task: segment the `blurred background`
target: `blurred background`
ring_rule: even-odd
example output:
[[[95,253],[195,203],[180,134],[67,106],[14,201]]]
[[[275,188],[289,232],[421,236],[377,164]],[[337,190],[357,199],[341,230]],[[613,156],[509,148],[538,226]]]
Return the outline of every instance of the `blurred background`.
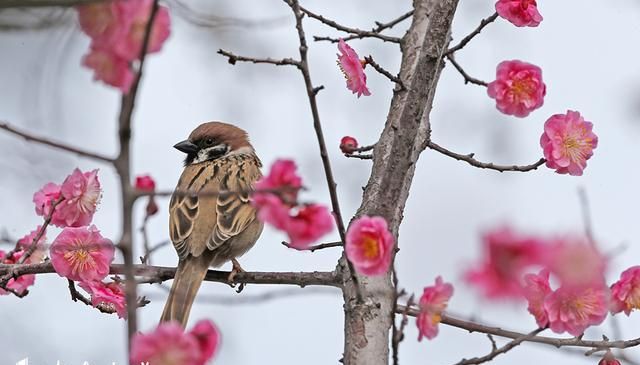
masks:
[[[482,86],[465,85],[459,74],[448,63],[442,75],[431,117],[434,141],[459,153],[475,152],[478,159],[506,164],[530,164],[542,157],[539,139],[544,121],[551,115],[577,109],[593,124],[600,143],[582,178],[558,175],[545,167],[527,174],[479,170],[428,150],[420,158],[401,229],[397,267],[401,286],[417,295],[439,275],[456,285],[450,312],[527,333],[536,327],[524,303],[487,303],[461,280],[464,269],[480,256],[479,232],[507,222],[526,232],[550,235],[584,232],[578,189],[583,186],[590,200],[594,232],[604,252],[616,252],[609,267],[608,281],[616,280],[623,269],[640,262],[638,211],[640,205],[638,161],[640,126],[640,52],[640,7],[637,1],[538,1],[544,20],[538,28],[517,28],[500,18],[456,56],[469,74],[489,82],[495,77],[495,67],[501,60],[520,59],[541,66],[548,91],[544,106],[523,120],[500,114]],[[133,173],[153,175],[161,190],[172,190],[182,169],[182,154],[171,148],[201,122],[221,119],[246,129],[266,167],[279,157],[295,158],[308,188],[302,199],[330,204],[302,79],[295,68],[244,64],[231,65],[215,51],[221,48],[241,55],[279,58],[297,56],[297,38],[289,8],[282,1],[221,1],[171,0],[172,32],[161,53],[148,56],[134,117]],[[120,95],[115,89],[92,81],[92,71],[80,66],[90,40],[80,30],[74,9],[0,10],[0,119],[30,132],[107,154],[116,153],[116,124]],[[223,343],[215,362],[221,364],[336,364],[341,357],[343,345],[342,294],[336,289],[248,285],[240,295],[224,284],[204,283],[190,320],[213,318],[223,334]],[[0,296],[0,358],[8,365],[28,356],[31,364],[125,364],[125,322],[70,300],[66,280],[53,275],[39,275],[28,297]],[[344,79],[336,64],[337,45],[311,41],[311,35],[342,35],[313,20],[305,19],[313,83],[326,86],[319,94],[320,111],[346,219],[357,210],[369,174],[371,162],[344,158],[337,147],[341,136],[352,135],[365,145],[376,142],[387,115],[393,84],[370,68],[366,70],[372,95],[358,99],[346,89]],[[119,194],[115,172],[108,166],[34,144],[0,133],[0,197],[0,225],[9,237],[21,237],[41,222],[31,201],[33,193],[48,181],[60,181],[77,166],[84,170],[98,168],[105,193],[93,223],[115,241],[119,236]],[[486,336],[444,326],[436,340],[418,343],[415,322],[411,320],[399,351],[402,363],[450,364],[489,352],[491,345]],[[341,250],[331,249],[313,253],[293,251],[280,245],[285,236],[267,227],[256,247],[240,260],[248,271],[294,271],[333,270]],[[306,1],[301,5],[346,25],[370,30],[376,21],[389,21],[411,9],[410,1]],[[493,361],[497,364],[594,364],[600,360],[546,346],[526,344]],[[454,43],[494,12],[494,0],[461,1],[453,26]],[[401,62],[398,46],[373,39],[350,42],[361,56],[369,55],[395,75]],[[152,303],[139,310],[141,330],[151,330],[157,323],[168,291],[149,285],[138,288]],[[168,200],[159,200],[160,212],[148,223],[151,244],[168,239]],[[640,314],[619,318],[624,339],[640,337]],[[153,264],[174,266],[178,260],[172,247],[167,245],[152,257]],[[588,330],[584,338],[614,337],[609,319],[603,325]],[[409,25],[406,20],[388,33],[400,37]],[[137,226],[141,225],[144,203],[138,203]],[[640,359],[640,350],[627,350],[629,356]],[[51,240],[59,233],[54,227],[47,232]],[[141,238],[137,236],[137,256],[141,253]],[[326,241],[338,239],[336,231]]]

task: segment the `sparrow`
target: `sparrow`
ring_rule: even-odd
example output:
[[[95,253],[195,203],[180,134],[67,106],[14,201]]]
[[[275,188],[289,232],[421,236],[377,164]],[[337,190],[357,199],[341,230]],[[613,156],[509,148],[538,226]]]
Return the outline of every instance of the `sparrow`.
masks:
[[[185,327],[198,290],[210,267],[218,267],[231,260],[233,267],[229,280],[239,271],[243,271],[236,259],[253,247],[263,229],[263,223],[257,219],[256,209],[250,204],[250,196],[254,183],[262,176],[260,169],[262,165],[244,130],[230,124],[215,121],[201,124],[190,134],[188,139],[178,143],[173,147],[186,154],[184,169],[170,200],[169,217],[169,234],[178,255],[179,260],[174,280],[160,321],[177,321]]]

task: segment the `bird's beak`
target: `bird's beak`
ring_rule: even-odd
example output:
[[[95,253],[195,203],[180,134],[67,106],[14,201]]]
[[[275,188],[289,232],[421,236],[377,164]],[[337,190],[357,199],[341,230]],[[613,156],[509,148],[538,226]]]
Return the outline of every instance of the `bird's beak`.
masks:
[[[188,154],[197,152],[200,148],[195,144],[193,143],[188,140],[184,140],[174,145],[173,147],[182,152]]]

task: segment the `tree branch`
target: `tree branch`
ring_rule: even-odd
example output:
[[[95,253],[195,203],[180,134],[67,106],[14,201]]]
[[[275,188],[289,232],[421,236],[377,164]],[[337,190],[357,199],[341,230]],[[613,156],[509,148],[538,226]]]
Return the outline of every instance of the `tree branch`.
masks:
[[[409,18],[413,15],[414,11],[415,10],[411,10],[395,19],[392,20],[386,23],[376,22],[377,27],[372,30],[374,32],[378,32],[378,33],[386,29],[389,29],[401,22]]]
[[[462,329],[467,331],[488,334],[505,338],[518,339],[523,339],[519,342],[533,342],[553,346],[557,348],[564,347],[578,347],[594,349],[621,349],[640,346],[640,338],[625,340],[584,340],[580,337],[566,338],[558,338],[527,334],[503,329],[453,317],[443,313],[441,322],[442,324]],[[418,308],[412,307],[407,310],[405,306],[399,304],[397,313],[401,313],[405,311],[411,316],[416,317],[420,312]]]
[[[250,62],[256,64],[264,63],[265,64],[270,64],[279,66],[290,65],[295,66],[299,69],[301,67],[300,62],[291,58],[278,59],[266,58],[257,58],[240,56],[224,50],[220,48],[217,53],[227,57],[230,64],[235,65],[237,61],[244,62]]]
[[[73,6],[91,3],[104,1],[106,0],[2,0],[0,3],[0,9],[7,8],[16,8],[39,7],[71,7]]]
[[[474,153],[465,155],[456,153],[448,150],[445,148],[440,146],[435,143],[430,141],[427,145],[427,147],[449,157],[453,158],[457,160],[466,162],[472,166],[479,168],[488,169],[503,172],[507,171],[516,172],[526,172],[534,170],[543,165],[547,161],[543,158],[530,165],[519,166],[517,165],[499,165],[492,163],[481,162],[475,159],[474,158]]]
[[[33,142],[76,154],[80,156],[108,163],[112,163],[114,159],[110,157],[87,151],[78,148],[64,143],[52,141],[46,138],[34,135],[20,130],[3,121],[0,121],[0,129],[4,130],[16,136],[22,137],[27,141]]]
[[[346,242],[346,232],[338,198],[336,189],[337,185],[334,178],[330,160],[328,154],[316,99],[316,89],[313,85],[310,74],[307,55],[308,48],[302,22],[305,11],[299,4],[297,0],[284,0],[286,4],[290,7],[296,20],[296,29],[298,34],[299,42],[300,65],[299,69],[303,77],[311,110],[314,129],[318,143],[321,159],[330,196],[332,209],[336,223],[341,242]],[[352,280],[357,280],[352,263],[347,263],[348,272]],[[359,290],[357,293],[358,301],[362,299]]]
[[[488,362],[492,360],[499,355],[507,352],[511,350],[519,345],[523,342],[534,337],[545,329],[538,328],[530,333],[514,339],[498,349],[493,339],[491,334],[488,335],[492,342],[492,351],[488,354],[484,356],[480,357],[476,357],[469,359],[463,359],[454,365],[476,365]]]
[[[234,281],[238,283],[249,284],[270,284],[293,285],[302,287],[311,286],[323,286],[340,287],[342,281],[340,275],[336,272],[239,272],[234,276]],[[142,278],[141,283],[159,283],[172,279],[175,274],[176,268],[170,267],[154,266],[139,264],[135,264],[131,266],[133,274]],[[35,264],[0,264],[0,274],[10,275],[14,278],[30,274],[42,274],[55,273],[53,266],[50,262]],[[228,279],[230,272],[213,270],[209,270],[204,280],[207,281],[229,284]],[[126,265],[120,264],[112,264],[110,267],[110,274],[117,275],[125,274],[127,270]]]
[[[353,34],[351,39],[372,38],[376,38],[385,41],[385,42],[400,43],[400,38],[383,35],[378,32],[374,31],[368,31],[360,29],[354,28],[349,27],[341,25],[336,22],[325,17],[321,15],[314,13],[303,7],[299,7],[301,11],[308,16],[317,20],[324,24],[329,26],[337,30]],[[330,39],[327,37],[314,37],[315,41],[325,40],[329,40],[333,43],[337,42],[337,40]],[[289,4],[290,0],[284,0]]]
[[[282,243],[285,247],[294,249],[302,251],[309,251],[314,252],[318,250],[326,249],[327,248],[342,247],[343,245],[342,241],[331,242],[320,244],[315,245],[304,249],[297,248],[292,246],[287,242],[283,241]]]
[[[496,11],[494,14],[487,18],[482,20],[479,26],[473,31],[468,35],[461,40],[458,44],[454,46],[449,48],[449,50],[444,54],[447,56],[451,55],[464,47],[476,36],[489,24],[496,20],[498,16],[498,14]]]
[[[447,55],[446,57],[454,67],[463,77],[465,81],[465,84],[469,83],[481,86],[487,87],[488,83],[479,79],[471,77],[462,67],[455,59],[452,55]]]
[[[377,71],[381,74],[386,77],[391,81],[395,83],[399,86],[401,90],[405,90],[405,87],[401,80],[400,80],[398,76],[393,76],[390,72],[386,70],[373,60],[372,56],[370,55],[366,57],[365,58],[366,63],[370,65]]]
[[[364,191],[362,203],[356,215],[371,215],[382,216],[387,220],[390,230],[397,241],[398,233],[415,170],[416,163],[430,136],[429,116],[443,65],[443,54],[446,50],[450,37],[450,28],[459,0],[415,0],[412,24],[401,42],[402,56],[399,77],[407,89],[394,92],[384,129],[374,149],[371,175]],[[388,274],[375,277],[358,276],[360,283],[345,282],[344,294],[345,302],[345,340],[344,363],[351,365],[376,365],[389,364],[389,334],[392,324],[395,290]],[[365,304],[357,303],[354,299],[354,290],[358,286],[365,297]],[[341,264],[347,261],[342,257]]]
[[[158,0],[154,0],[151,7],[149,18],[145,27],[143,40],[140,52],[138,69],[136,70],[131,88],[128,93],[122,96],[118,123],[119,129],[119,141],[120,147],[118,156],[113,163],[118,174],[122,196],[122,229],[119,247],[123,255],[124,261],[125,289],[127,308],[128,345],[130,350],[132,337],[137,333],[137,315],[136,311],[137,293],[137,284],[134,277],[133,232],[133,219],[132,215],[133,205],[137,197],[131,185],[131,174],[130,170],[131,162],[130,156],[131,140],[131,124],[136,98],[143,73],[153,23],[159,7]]]

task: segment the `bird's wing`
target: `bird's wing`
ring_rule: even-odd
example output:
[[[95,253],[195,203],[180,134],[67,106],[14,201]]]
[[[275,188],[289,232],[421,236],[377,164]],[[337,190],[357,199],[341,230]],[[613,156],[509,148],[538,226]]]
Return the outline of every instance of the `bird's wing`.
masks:
[[[215,207],[217,196],[204,194],[206,191],[217,190],[217,176],[221,167],[216,163],[204,163],[186,166],[179,180],[175,191],[171,198],[169,211],[170,215],[170,237],[180,258],[184,258],[190,254],[197,252],[202,253],[205,244],[216,222],[216,212]]]
[[[220,181],[220,189],[230,192],[218,196],[216,204],[216,224],[207,243],[207,248],[213,250],[220,246],[230,238],[239,234],[245,230],[256,218],[256,210],[250,203],[250,193],[253,189],[253,183],[261,177],[260,168],[260,163],[255,156],[247,156],[242,155],[232,157],[225,174]]]
[[[205,249],[214,250],[230,238],[242,232],[256,217],[256,212],[249,202],[249,196],[254,182],[261,176],[259,168],[260,164],[259,160],[250,156],[232,156],[219,160],[185,167],[177,188],[178,192],[173,195],[170,204],[170,236],[180,258],[184,258],[189,255],[200,256]],[[193,191],[199,194],[179,194],[180,191]],[[215,194],[222,191],[228,191],[232,193]]]

